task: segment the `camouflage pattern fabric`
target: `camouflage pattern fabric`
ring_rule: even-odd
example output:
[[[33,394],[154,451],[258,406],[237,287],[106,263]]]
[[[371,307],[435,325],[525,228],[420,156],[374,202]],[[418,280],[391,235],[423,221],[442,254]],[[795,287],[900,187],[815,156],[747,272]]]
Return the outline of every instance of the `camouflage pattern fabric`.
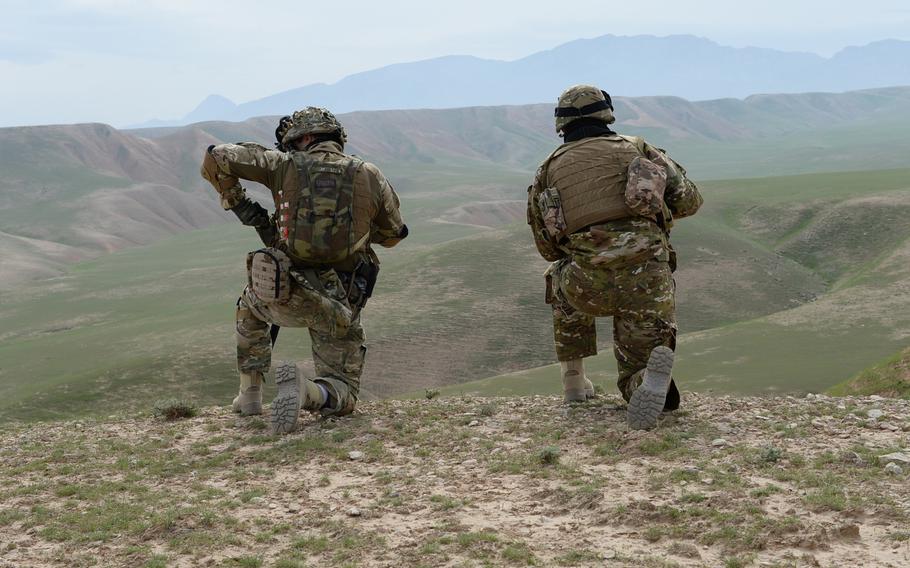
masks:
[[[618,387],[627,400],[640,383],[651,350],[659,344],[674,348],[677,329],[675,314],[675,287],[672,276],[675,265],[675,254],[668,238],[674,220],[694,214],[704,203],[696,185],[686,178],[684,169],[666,155],[664,151],[650,145],[640,138],[623,136],[637,147],[642,157],[662,167],[666,174],[666,184],[657,221],[644,217],[632,217],[594,224],[563,239],[553,239],[544,221],[546,212],[541,209],[542,193],[552,185],[546,161],[541,165],[529,190],[527,214],[536,247],[542,256],[553,263],[546,272],[548,301],[553,307],[554,338],[558,359],[564,362],[597,354],[595,317],[613,316],[614,352],[619,368]],[[679,400],[678,390],[673,382],[667,401],[668,408],[676,408]]]
[[[663,213],[662,204],[666,186],[667,172],[665,168],[643,157],[635,157],[628,169],[628,179],[624,197],[627,206],[639,216],[655,218]]]
[[[370,244],[378,244],[386,248],[396,246],[406,235],[405,228],[399,209],[400,204],[398,196],[378,167],[366,161],[357,171],[354,181],[354,218],[355,238],[358,243],[365,235],[369,235],[364,252],[371,256]],[[285,188],[297,188],[298,169],[292,154],[271,149],[252,143],[217,145],[210,151],[222,174],[258,182],[269,188],[276,206],[283,202],[282,195]],[[337,142],[327,141],[315,145],[305,152],[308,158],[332,162],[348,161],[348,157]],[[233,208],[246,197],[244,188],[239,184],[221,194],[221,204],[226,209]]]
[[[358,160],[353,179],[344,181],[352,186],[353,200],[349,207],[355,253],[341,263],[324,265],[301,262],[290,253],[287,234],[274,245],[291,257],[290,297],[280,303],[266,304],[247,287],[237,304],[236,321],[237,360],[240,372],[267,371],[271,364],[270,323],[286,327],[305,327],[309,329],[317,377],[313,380],[324,385],[330,394],[328,406],[321,411],[327,414],[345,414],[353,411],[360,388],[360,379],[366,352],[364,335],[359,316],[353,314],[340,274],[352,273],[362,263],[377,265],[379,260],[370,246],[394,247],[409,234],[401,216],[398,196],[379,168],[370,163]],[[261,183],[270,190],[276,209],[281,211],[290,192],[299,189],[300,173],[297,163],[304,154],[308,163],[330,165],[351,163],[352,157],[343,152],[343,145],[335,141],[327,140],[312,145],[305,151],[288,152],[266,148],[254,143],[222,144],[211,147],[210,156],[217,168],[207,163],[204,172],[207,177],[223,184],[218,185],[222,206],[227,210],[246,200],[245,191],[239,182],[221,191],[221,185],[227,185],[232,177]],[[316,134],[324,128],[344,134],[340,124],[327,110],[311,108],[294,114],[291,127],[279,125],[285,139],[292,139],[295,125]]]
[[[365,339],[359,316],[353,317],[350,309],[346,304],[337,274],[332,270],[320,272],[318,276],[325,290],[324,294],[316,291],[301,277],[292,281],[291,297],[286,304],[265,304],[247,286],[239,299],[236,315],[237,358],[239,371],[248,373],[252,371],[266,372],[271,366],[271,344],[269,334],[269,323],[290,327],[305,327],[309,329],[316,375],[314,381],[325,385],[330,395],[330,405],[322,410],[322,414],[348,414],[354,410],[360,388],[360,379],[366,354]]]
[[[334,114],[322,107],[307,107],[291,114],[291,123],[282,136],[281,143],[286,146],[296,139],[308,134],[331,133],[339,132],[342,142],[346,142],[347,138],[345,130]]]
[[[570,107],[580,109],[590,104],[606,100],[600,89],[594,86],[580,84],[567,88],[559,97],[557,103],[557,108],[564,107]],[[612,109],[607,108],[583,116],[598,119],[605,121],[608,125],[614,123],[615,119]],[[565,127],[571,122],[580,117],[557,117],[555,120],[555,126],[557,133],[562,133]]]
[[[677,329],[675,314],[675,286],[668,262],[649,259],[638,264],[621,268],[584,268],[566,259],[553,264],[549,272],[554,295],[553,310],[554,335],[558,360],[564,361],[592,356],[597,353],[595,317],[613,316],[614,352],[619,368],[618,388],[627,401],[641,381],[641,375],[652,349],[660,345],[674,348]]]

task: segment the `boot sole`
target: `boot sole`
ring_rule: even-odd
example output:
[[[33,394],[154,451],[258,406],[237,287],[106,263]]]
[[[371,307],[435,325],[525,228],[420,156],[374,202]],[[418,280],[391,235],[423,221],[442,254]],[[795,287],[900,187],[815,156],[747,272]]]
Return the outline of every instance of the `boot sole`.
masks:
[[[273,433],[288,433],[293,431],[297,425],[300,409],[300,381],[295,364],[282,362],[276,366],[275,373],[276,384],[278,391],[276,397],[271,404],[271,417]]]
[[[669,387],[674,359],[674,352],[666,346],[658,346],[651,351],[642,384],[633,393],[628,403],[627,420],[631,429],[646,430],[654,428],[663,409]]]

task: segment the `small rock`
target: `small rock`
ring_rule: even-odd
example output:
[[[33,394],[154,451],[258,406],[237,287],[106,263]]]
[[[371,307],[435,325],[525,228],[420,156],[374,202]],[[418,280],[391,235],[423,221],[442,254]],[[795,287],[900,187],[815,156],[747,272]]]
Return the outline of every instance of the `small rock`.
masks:
[[[717,430],[721,432],[721,433],[728,434],[732,432],[733,428],[728,424],[724,423],[720,423],[716,425]]]
[[[701,479],[701,483],[705,485],[713,485],[714,481],[713,478],[708,477]]]
[[[867,415],[870,419],[875,420],[879,419],[880,418],[885,414],[883,410],[877,409],[869,409],[871,410],[867,411]]]
[[[885,471],[891,474],[896,475],[900,475],[903,473],[903,469],[895,463],[891,462],[885,466]]]
[[[473,420],[467,425],[470,427],[475,427],[480,425],[480,422],[477,420]]]
[[[714,439],[711,443],[711,446],[716,447],[722,447],[727,445],[727,441],[723,438],[716,438],[718,439]]]
[[[837,531],[839,536],[844,539],[855,540],[860,540],[860,530],[858,524],[846,524],[837,529]]]
[[[814,427],[821,428],[825,426],[826,424],[824,420],[820,418],[816,418],[811,421],[811,423]]]
[[[353,451],[349,452],[348,456],[350,460],[358,461],[363,459],[364,457],[364,453],[360,451]]]
[[[349,509],[348,508],[347,514],[348,516],[353,517],[359,517],[362,515],[362,511],[358,508],[357,507],[353,507]]]
[[[885,463],[889,463],[910,464],[910,454],[901,452],[894,452],[896,453],[887,454],[879,457],[880,460]]]
[[[603,558],[607,560],[614,559],[618,556],[615,550],[608,550],[603,553]]]
[[[858,453],[851,451],[846,451],[841,454],[841,460],[846,463],[857,465],[864,465],[864,460]]]
[[[682,471],[688,474],[697,474],[700,470],[697,466],[687,465],[689,466],[683,466]]]
[[[787,424],[787,428],[791,430],[793,430],[797,428],[798,427],[798,423],[794,422],[790,422],[792,423]]]
[[[469,467],[478,465],[478,460],[474,459],[469,459],[462,462],[461,461],[461,465]]]
[[[292,503],[288,505],[287,510],[288,512],[295,513],[300,512],[301,508],[301,506],[297,503]]]
[[[835,407],[839,410],[846,410],[847,406],[843,403],[838,403]]]

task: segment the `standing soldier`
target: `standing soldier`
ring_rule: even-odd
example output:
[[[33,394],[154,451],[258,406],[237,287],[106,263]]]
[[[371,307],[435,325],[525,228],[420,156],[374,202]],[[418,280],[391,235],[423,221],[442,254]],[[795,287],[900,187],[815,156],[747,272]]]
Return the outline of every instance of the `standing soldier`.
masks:
[[[673,220],[694,214],[703,202],[697,188],[685,175],[685,170],[663,152],[637,137],[618,135],[608,127],[615,121],[610,95],[593,86],[575,85],[561,94],[555,113],[556,132],[565,140],[541,165],[529,190],[528,217],[539,253],[552,264],[546,272],[547,302],[553,306],[555,343],[567,402],[583,401],[593,395],[593,386],[584,373],[583,358],[597,354],[595,317],[613,316],[614,352],[619,368],[618,388],[628,404],[628,424],[635,429],[654,428],[662,411],[678,409],[681,396],[671,376],[677,329],[675,317],[675,254],[668,240]]]
[[[244,224],[256,227],[267,247],[247,255],[249,282],[236,305],[236,334],[240,392],[233,402],[234,410],[245,416],[262,413],[262,383],[271,363],[270,327],[274,335],[278,326],[309,327],[316,377],[312,380],[301,377],[294,363],[277,363],[275,373],[278,392],[272,404],[272,426],[277,433],[295,429],[300,409],[330,415],[343,415],[352,412],[357,401],[366,350],[359,312],[371,294],[379,268],[371,243],[393,247],[409,233],[400,215],[398,196],[377,167],[343,152],[347,133],[332,113],[322,108],[308,107],[282,119],[276,132],[278,151],[252,143],[224,144],[209,147],[203,159],[202,174],[219,192],[224,209],[233,211]],[[265,209],[247,197],[238,179],[256,181],[270,188],[277,212],[270,218]]]

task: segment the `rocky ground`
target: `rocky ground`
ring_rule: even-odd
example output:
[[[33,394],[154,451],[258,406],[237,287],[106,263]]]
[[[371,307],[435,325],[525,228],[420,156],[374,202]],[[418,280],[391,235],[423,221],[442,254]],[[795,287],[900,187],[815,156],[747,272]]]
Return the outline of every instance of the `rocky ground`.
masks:
[[[614,395],[569,408],[555,398],[467,399],[368,402],[352,417],[328,420],[308,418],[298,432],[278,438],[269,434],[266,419],[234,417],[226,408],[205,409],[193,418],[169,422],[152,417],[13,426],[0,431],[0,567],[328,566],[647,566],[910,566],[910,401],[876,398],[740,398],[687,395],[684,410],[666,418],[654,432],[629,432],[624,423],[624,404]]]

